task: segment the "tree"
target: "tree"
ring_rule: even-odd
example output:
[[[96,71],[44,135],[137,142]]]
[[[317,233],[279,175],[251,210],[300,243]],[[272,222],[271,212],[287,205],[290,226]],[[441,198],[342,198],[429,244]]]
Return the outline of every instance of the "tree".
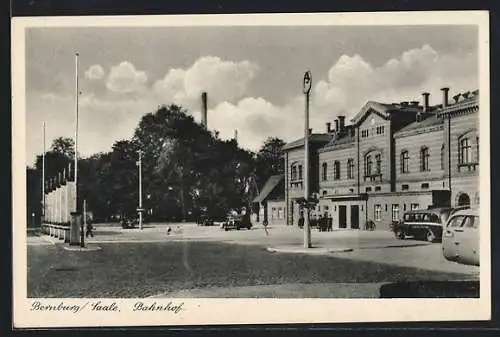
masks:
[[[256,158],[256,166],[257,164],[256,174],[259,188],[261,188],[263,185],[271,175],[282,174],[284,173],[284,161],[282,149],[286,143],[282,140],[278,138],[270,137],[264,143],[257,153]]]
[[[70,159],[74,159],[75,151],[75,143],[73,139],[71,138],[61,137],[55,138],[51,146],[51,152],[59,153]]]

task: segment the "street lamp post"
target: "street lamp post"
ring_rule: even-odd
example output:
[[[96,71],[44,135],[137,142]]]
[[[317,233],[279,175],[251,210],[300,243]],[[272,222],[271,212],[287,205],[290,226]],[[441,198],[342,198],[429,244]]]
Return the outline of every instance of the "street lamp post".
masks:
[[[142,224],[143,220],[142,215],[142,169],[142,149],[138,151],[139,158],[138,162],[139,188],[139,194],[138,207],[139,225],[139,229],[142,230]]]
[[[312,82],[311,72],[307,70],[304,75],[303,84],[303,92],[305,96],[305,118],[304,141],[304,147],[305,151],[304,156],[304,196],[305,200],[303,209],[304,213],[304,248],[311,248],[311,236],[309,220],[309,103],[310,93]]]

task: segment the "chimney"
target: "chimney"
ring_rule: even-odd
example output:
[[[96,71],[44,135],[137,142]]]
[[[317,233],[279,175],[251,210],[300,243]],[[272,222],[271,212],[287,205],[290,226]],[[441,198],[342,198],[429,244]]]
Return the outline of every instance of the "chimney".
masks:
[[[429,95],[431,95],[427,92],[423,92],[425,93],[422,93],[423,99],[423,112],[427,112],[429,109]]]
[[[443,88],[441,88],[441,90],[443,93],[443,100],[442,107],[444,108],[448,106],[448,96],[449,88],[445,87]]]
[[[328,122],[327,121],[326,126],[327,133],[331,133],[331,124],[332,123]]]
[[[202,100],[201,119],[201,124],[206,130],[207,128],[207,94],[208,93],[204,92],[202,94]]]
[[[339,131],[340,133],[344,133],[345,127],[345,116],[338,116],[339,122]]]
[[[337,119],[335,119],[335,132],[338,133],[339,129],[339,120]]]

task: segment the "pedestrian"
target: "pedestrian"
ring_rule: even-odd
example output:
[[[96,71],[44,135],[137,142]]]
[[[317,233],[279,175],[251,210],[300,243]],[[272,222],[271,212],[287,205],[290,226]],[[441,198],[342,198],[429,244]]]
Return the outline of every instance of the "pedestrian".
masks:
[[[263,222],[263,226],[267,237],[268,235],[269,237],[268,227],[267,229],[268,224],[268,220],[266,218]]]
[[[91,222],[89,221],[88,221],[86,229],[86,237],[88,238],[89,236],[92,237],[94,236],[93,231],[94,228],[93,227]]]

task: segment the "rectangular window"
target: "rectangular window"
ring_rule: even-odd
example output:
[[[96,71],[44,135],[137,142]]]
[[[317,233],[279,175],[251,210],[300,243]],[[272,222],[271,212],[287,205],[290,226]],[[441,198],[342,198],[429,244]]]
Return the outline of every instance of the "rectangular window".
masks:
[[[422,183],[421,186],[422,189],[428,189],[429,187],[429,183]]]
[[[399,204],[393,204],[392,207],[392,220],[395,221],[399,220]]]
[[[302,165],[299,165],[298,168],[298,180],[302,180]]]
[[[366,192],[371,192],[372,190],[372,188],[370,187],[366,187],[365,191],[366,189]]]
[[[429,171],[429,151],[427,147],[423,147],[420,151],[420,171],[422,172]]]
[[[409,189],[409,185],[407,184],[403,184],[401,187],[402,190],[408,190]]]
[[[381,221],[381,213],[382,209],[380,204],[376,204],[374,210],[374,215],[375,221]]]
[[[375,189],[375,191],[381,191],[381,187],[380,186],[376,186]]]
[[[334,180],[339,180],[340,178],[340,163],[339,161],[335,161],[334,164]]]
[[[271,219],[276,219],[276,208],[274,207],[272,207]]]
[[[420,207],[418,203],[412,203],[410,207],[410,210],[416,210],[420,208],[418,207]]]
[[[459,164],[466,164],[471,163],[471,146],[468,138],[464,138],[460,140],[459,147]]]
[[[348,159],[347,166],[347,179],[354,179],[354,163],[353,159]]]

